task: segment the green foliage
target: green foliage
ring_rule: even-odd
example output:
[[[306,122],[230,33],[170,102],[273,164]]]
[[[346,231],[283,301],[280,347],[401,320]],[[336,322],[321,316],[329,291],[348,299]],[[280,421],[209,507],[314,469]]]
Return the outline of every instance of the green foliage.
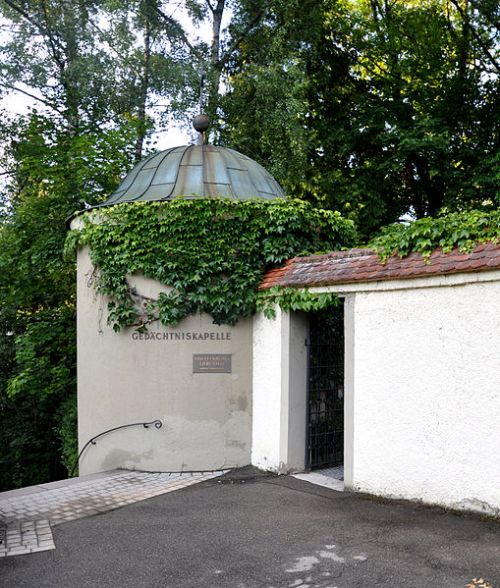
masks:
[[[53,465],[51,457],[57,455],[58,448],[51,429],[53,422],[50,416],[52,407],[46,401],[38,402],[35,396],[16,398],[15,402],[0,395],[0,418],[2,425],[0,429],[0,491],[44,482],[52,479]]]
[[[500,211],[487,212],[480,210],[472,211],[452,213],[435,218],[424,218],[408,224],[393,224],[383,229],[380,235],[373,239],[370,246],[378,252],[382,259],[386,260],[392,255],[398,255],[402,257],[416,251],[422,253],[424,257],[429,257],[437,247],[441,247],[445,253],[456,247],[463,251],[469,251],[478,243],[489,241],[500,242]]]
[[[75,390],[71,395],[67,396],[60,406],[57,417],[58,424],[56,428],[57,435],[61,444],[60,454],[62,464],[66,469],[70,473],[77,460],[78,454],[77,414],[77,396]],[[75,475],[78,475],[78,470],[76,470]]]
[[[257,298],[257,310],[261,311],[267,319],[276,317],[276,309],[278,305],[285,312],[301,311],[306,312],[311,312],[318,311],[337,306],[340,302],[340,298],[334,293],[319,293],[311,292],[306,289],[273,287],[269,289],[259,292]]]
[[[40,310],[30,316],[19,316],[17,321],[8,321],[9,328],[15,325],[20,334],[1,333],[0,344],[9,342],[15,355],[10,357],[10,367],[0,392],[0,419],[2,423],[0,430],[1,458],[5,467],[0,469],[0,486],[4,489],[11,487],[43,482],[61,474],[61,468],[58,456],[62,448],[63,455],[70,451],[72,442],[68,435],[62,436],[57,429],[61,416],[61,407],[66,405],[67,398],[74,396],[76,375],[75,357],[76,353],[76,329],[74,308],[64,306],[60,308]]]
[[[52,396],[64,398],[68,391],[74,389],[75,383],[75,370],[74,359],[76,352],[76,337],[75,310],[71,305],[58,308],[39,311],[27,320],[22,333],[16,337],[14,343],[16,351],[15,355],[16,373],[8,380],[7,393],[9,397],[14,398],[19,395],[35,395],[39,401]]]
[[[220,141],[254,156],[263,163],[291,195],[312,201],[324,208],[333,208],[357,223],[361,234],[369,238],[381,227],[409,213],[418,218],[437,215],[441,209],[454,210],[500,205],[498,189],[500,98],[497,31],[494,24],[500,15],[498,3],[433,0],[386,2],[379,0],[324,0],[272,0],[266,3],[268,12],[231,61],[230,85],[222,100],[223,120]]]
[[[108,320],[116,328],[133,325],[140,326],[158,318],[165,325],[175,324],[190,314],[203,311],[211,315],[215,323],[235,324],[239,318],[250,316],[256,311],[258,286],[266,269],[283,262],[290,257],[339,248],[353,243],[355,236],[353,224],[335,212],[318,209],[301,200],[249,200],[241,202],[226,199],[194,200],[178,200],[170,202],[123,204],[84,215],[84,225],[76,241],[80,246],[89,245],[91,260],[98,269],[97,290],[110,298]],[[127,275],[140,273],[172,288],[169,293],[162,293],[157,301],[145,300],[138,304],[137,295],[127,282]],[[75,244],[74,235],[70,237],[70,246]]]
[[[122,121],[122,128],[96,132],[81,129],[81,134],[69,134],[48,118],[36,113],[18,120],[18,128],[12,129],[14,141],[8,158],[16,168],[15,179],[3,194],[5,212],[0,224],[0,453],[0,485],[3,489],[47,481],[65,475],[63,464],[70,463],[76,441],[71,423],[71,403],[76,391],[75,261],[63,259],[63,249],[67,233],[66,220],[75,210],[100,201],[114,188],[133,157],[134,125]]]

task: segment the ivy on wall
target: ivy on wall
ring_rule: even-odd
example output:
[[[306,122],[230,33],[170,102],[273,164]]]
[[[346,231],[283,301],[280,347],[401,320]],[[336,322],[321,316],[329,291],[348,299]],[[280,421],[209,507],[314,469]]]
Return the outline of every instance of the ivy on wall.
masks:
[[[108,321],[115,330],[134,325],[144,329],[149,322],[159,319],[163,325],[174,325],[186,316],[199,312],[209,313],[216,324],[234,324],[241,318],[251,316],[260,305],[270,317],[270,302],[276,302],[286,309],[315,310],[335,303],[335,297],[303,293],[259,294],[257,290],[265,271],[294,256],[334,250],[354,245],[356,237],[354,225],[337,212],[315,208],[305,201],[283,199],[268,201],[257,199],[240,201],[219,198],[194,200],[179,199],[166,202],[141,202],[119,205],[83,214],[83,227],[70,232],[67,243],[68,252],[79,246],[88,246],[91,260],[97,270],[96,286],[99,293],[108,297]],[[158,300],[140,300],[126,277],[138,273],[171,287],[171,291],[160,293]]]
[[[336,306],[340,303],[340,299],[337,294],[328,292],[316,293],[303,288],[283,287],[277,286],[259,292],[257,299],[257,310],[261,311],[267,319],[276,317],[276,309],[278,305],[285,312],[301,311],[308,312],[317,311]]]
[[[487,211],[479,210],[471,210],[462,212],[449,213],[435,218],[429,217],[420,219],[408,224],[393,224],[388,226],[381,231],[380,235],[373,239],[370,245],[384,261],[392,255],[406,256],[413,252],[420,252],[425,258],[429,257],[436,248],[441,247],[444,252],[449,252],[456,247],[463,251],[469,251],[478,243],[490,241],[500,242],[500,210]]]

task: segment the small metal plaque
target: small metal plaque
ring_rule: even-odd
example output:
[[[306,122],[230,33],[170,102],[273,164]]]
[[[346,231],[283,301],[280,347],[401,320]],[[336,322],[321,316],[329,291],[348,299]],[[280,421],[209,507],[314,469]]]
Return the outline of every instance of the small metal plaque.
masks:
[[[232,358],[231,354],[208,354],[193,354],[193,373],[232,373]]]

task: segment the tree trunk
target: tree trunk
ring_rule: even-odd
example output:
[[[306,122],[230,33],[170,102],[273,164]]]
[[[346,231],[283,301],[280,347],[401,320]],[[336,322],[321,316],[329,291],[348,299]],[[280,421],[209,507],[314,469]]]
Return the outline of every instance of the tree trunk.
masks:
[[[435,216],[443,206],[444,200],[444,187],[439,179],[433,179],[430,174],[428,161],[422,155],[415,155],[414,160],[417,173],[420,179],[418,183],[420,186],[420,192],[426,199],[426,203],[423,203],[423,208],[428,216]]]
[[[151,50],[151,25],[149,15],[146,14],[144,37],[143,67],[142,72],[142,77],[140,87],[139,101],[137,114],[138,122],[138,126],[137,137],[135,145],[135,162],[138,163],[142,158],[144,143],[147,131],[146,116],[146,110],[149,86]]]
[[[212,37],[210,57],[210,68],[208,82],[207,112],[214,122],[215,122],[219,99],[219,88],[223,64],[221,63],[220,48],[220,38],[222,19],[225,7],[225,0],[217,0],[217,4],[212,11],[213,18],[212,25]]]

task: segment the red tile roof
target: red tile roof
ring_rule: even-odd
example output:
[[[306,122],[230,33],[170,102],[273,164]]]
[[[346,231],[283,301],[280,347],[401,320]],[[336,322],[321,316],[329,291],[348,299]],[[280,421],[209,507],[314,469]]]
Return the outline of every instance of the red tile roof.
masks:
[[[383,264],[374,251],[367,249],[352,249],[347,251],[333,252],[327,254],[292,258],[282,267],[271,270],[264,277],[259,289],[266,289],[276,286],[290,287],[321,286],[383,280],[416,278],[432,275],[442,275],[500,269],[500,244],[488,243],[479,245],[470,253],[464,253],[456,249],[446,254],[440,249],[435,250],[426,261],[420,253],[413,253],[403,258],[394,255]]]

